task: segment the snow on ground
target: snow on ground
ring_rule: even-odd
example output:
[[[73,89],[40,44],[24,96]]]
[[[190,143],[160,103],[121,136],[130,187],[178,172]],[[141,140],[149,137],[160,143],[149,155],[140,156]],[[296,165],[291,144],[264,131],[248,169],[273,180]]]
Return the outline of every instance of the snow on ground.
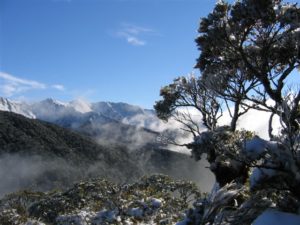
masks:
[[[162,200],[161,199],[153,198],[151,200],[151,205],[155,208],[160,208],[162,205]]]
[[[253,225],[299,225],[300,223],[300,215],[299,215],[272,210],[267,210],[259,216],[252,224]]]
[[[250,177],[250,187],[253,188],[263,180],[268,179],[272,177],[277,175],[278,171],[271,169],[266,169],[254,168],[254,169]]]
[[[31,221],[27,221],[24,225],[46,225],[46,224],[39,221],[33,220],[29,220]]]

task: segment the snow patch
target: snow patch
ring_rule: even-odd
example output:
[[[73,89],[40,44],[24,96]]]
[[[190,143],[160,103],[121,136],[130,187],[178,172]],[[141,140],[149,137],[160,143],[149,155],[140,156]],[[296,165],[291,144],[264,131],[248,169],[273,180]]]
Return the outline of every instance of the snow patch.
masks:
[[[299,225],[300,223],[300,215],[299,215],[272,210],[267,210],[259,216],[257,218],[252,224],[253,225],[284,225],[282,224],[291,225]]]
[[[271,169],[266,169],[254,168],[254,169],[250,177],[250,186],[251,188],[255,187],[258,183],[265,179],[268,179],[276,175],[278,173],[275,170]]]
[[[143,210],[139,208],[132,208],[128,211],[128,215],[132,216],[136,218],[142,218],[143,216]]]
[[[162,205],[162,200],[160,199],[153,198],[151,201],[151,203],[152,207],[156,208],[160,208]]]

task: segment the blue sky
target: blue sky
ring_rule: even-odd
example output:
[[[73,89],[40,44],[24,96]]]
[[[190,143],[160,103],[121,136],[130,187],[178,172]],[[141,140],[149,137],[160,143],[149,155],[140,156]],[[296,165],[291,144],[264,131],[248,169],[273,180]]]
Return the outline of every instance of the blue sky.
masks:
[[[205,16],[213,9],[216,0],[0,0],[0,96],[8,97],[14,99],[39,100],[50,97],[63,101],[67,101],[77,98],[82,98],[93,102],[101,101],[125,102],[152,109],[153,104],[159,99],[159,91],[161,87],[170,83],[176,77],[188,74],[193,71],[193,67],[199,54],[194,40],[196,36],[200,18]]]
[[[215,0],[25,0],[0,0],[1,27],[0,46],[0,95],[10,98],[36,100],[51,97],[64,101],[76,98],[84,98],[90,101],[103,101],[126,102],[151,108],[155,101],[159,99],[159,91],[162,86],[171,82],[176,76],[185,75],[193,71],[193,67],[198,54],[195,42],[199,20],[210,12],[215,4]]]

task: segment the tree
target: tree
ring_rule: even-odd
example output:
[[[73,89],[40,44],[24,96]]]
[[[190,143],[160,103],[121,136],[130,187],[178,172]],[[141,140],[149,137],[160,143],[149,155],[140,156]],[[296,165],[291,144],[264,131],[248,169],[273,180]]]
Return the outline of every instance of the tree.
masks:
[[[179,117],[182,108],[192,107],[198,110],[202,115],[202,121],[208,130],[199,133],[199,125],[194,122],[192,117],[185,114],[178,119],[194,136],[194,141],[184,145],[191,149],[193,157],[198,160],[205,154],[219,186],[213,191],[210,196],[199,201],[190,213],[187,220],[194,224],[252,224],[253,220],[267,208],[272,207],[284,211],[295,213],[300,206],[300,90],[292,91],[286,84],[292,72],[300,67],[300,53],[299,49],[300,37],[300,10],[296,4],[284,3],[280,0],[238,0],[231,5],[221,0],[216,5],[212,13],[201,20],[199,31],[200,34],[196,40],[200,53],[196,67],[202,74],[198,77],[179,78],[161,90],[162,99],[154,106],[159,117],[166,120],[171,117]],[[240,116],[247,113],[249,109],[254,109],[271,112],[269,124],[271,141],[264,140],[248,131],[235,129]],[[281,119],[282,133],[278,137],[272,136],[272,117],[277,114]],[[229,126],[219,126],[218,121],[225,107],[229,110],[232,119]]]
[[[213,66],[212,70],[208,73],[204,73],[202,76],[206,87],[215,92],[218,98],[222,99],[226,106],[230,116],[231,120],[230,127],[231,131],[235,131],[237,126],[237,122],[240,116],[244,115],[251,108],[256,108],[255,105],[250,106],[245,103],[247,96],[259,83],[257,79],[253,80],[249,82],[246,78],[246,74],[239,69],[235,68],[231,65],[227,65],[232,68],[225,68],[220,64],[218,64]],[[233,107],[229,107],[232,103]]]
[[[282,116],[283,112],[285,82],[293,70],[299,68],[300,58],[299,44],[300,42],[300,11],[296,4],[286,4],[279,0],[242,0],[231,5],[220,0],[216,5],[212,13],[201,20],[199,31],[200,35],[196,40],[198,47],[201,52],[199,59],[198,57],[196,68],[200,69],[205,79],[211,79],[216,78],[222,80],[222,85],[225,96],[230,98],[236,103],[246,100],[255,104],[249,104],[244,101],[241,105],[271,112]],[[299,89],[293,103],[288,106],[288,111],[291,113],[289,118],[283,118],[283,122],[294,130],[299,129],[299,118],[298,107],[300,99],[300,93]],[[243,84],[238,87],[244,89],[242,94],[231,93],[232,84]],[[267,99],[272,99],[276,105],[271,105],[267,103]],[[236,82],[241,78],[243,82]],[[235,97],[240,95],[240,99]]]
[[[183,124],[187,129],[187,131],[192,133],[194,137],[200,134],[200,128],[199,126],[188,113],[180,112],[179,113],[178,109],[183,108],[193,108],[197,110],[202,116],[202,121],[205,127],[210,130],[215,130],[217,126],[218,119],[222,116],[222,112],[221,103],[217,96],[215,92],[208,88],[206,86],[201,78],[197,78],[193,75],[189,77],[180,77],[174,80],[172,84],[166,86],[161,89],[160,94],[163,98],[163,100],[157,101],[154,107],[159,118],[167,121],[171,117],[177,121]]]
[[[156,103],[155,108],[159,117],[166,120],[171,117],[176,118],[194,135],[194,142],[185,144],[191,150],[195,159],[200,159],[202,154],[205,153],[210,164],[210,169],[214,172],[219,184],[224,185],[228,182],[247,179],[247,174],[250,168],[258,167],[288,172],[282,166],[282,162],[278,162],[270,167],[267,162],[259,166],[257,159],[247,158],[244,144],[253,138],[253,134],[245,131],[236,131],[236,125],[239,117],[248,112],[250,108],[271,112],[271,120],[275,113],[281,117],[283,130],[281,138],[273,139],[286,146],[279,151],[287,151],[291,153],[289,159],[296,168],[300,168],[300,163],[298,159],[300,110],[299,109],[300,94],[299,90],[287,96],[285,83],[293,70],[299,68],[300,62],[299,46],[300,34],[300,11],[296,4],[286,4],[278,0],[268,0],[264,1],[252,0],[240,0],[231,5],[223,1],[219,1],[212,12],[207,17],[202,18],[199,30],[200,34],[196,40],[200,53],[196,67],[200,69],[201,76],[183,77],[177,79],[171,84],[161,89],[162,100]],[[192,117],[185,114],[178,119],[180,109],[187,107],[192,107],[198,110],[202,115],[202,122],[209,131],[199,133],[199,125],[194,122]],[[218,122],[226,105],[232,118],[230,127],[219,127]],[[298,169],[294,169],[291,173],[298,174]],[[275,153],[269,152],[272,156],[277,157]],[[233,109],[230,113],[230,105],[233,105]],[[269,104],[271,99],[275,104]],[[293,187],[299,187],[297,182]],[[224,176],[224,170],[228,175]],[[263,161],[265,156],[261,156]]]

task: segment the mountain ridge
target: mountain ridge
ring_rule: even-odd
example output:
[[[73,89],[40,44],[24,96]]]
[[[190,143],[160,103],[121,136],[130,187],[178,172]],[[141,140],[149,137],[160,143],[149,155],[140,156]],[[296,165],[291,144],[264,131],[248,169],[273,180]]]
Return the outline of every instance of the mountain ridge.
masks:
[[[154,110],[150,109],[144,109],[138,106],[122,102],[115,102],[105,101],[93,102],[91,103],[81,99],[72,100],[68,102],[64,102],[51,98],[47,98],[43,100],[29,103],[25,102],[15,101],[4,97],[0,97],[0,110],[13,112],[16,113],[21,114],[32,119],[32,115],[28,115],[25,111],[30,111],[33,115],[38,114],[41,107],[47,107],[53,110],[54,109],[58,110],[63,108],[74,112],[82,113],[91,112],[91,111],[105,115],[112,113],[110,117],[115,119],[120,120],[126,117],[130,117],[134,116],[138,114],[153,115],[155,114]],[[35,117],[39,118],[38,116]]]

